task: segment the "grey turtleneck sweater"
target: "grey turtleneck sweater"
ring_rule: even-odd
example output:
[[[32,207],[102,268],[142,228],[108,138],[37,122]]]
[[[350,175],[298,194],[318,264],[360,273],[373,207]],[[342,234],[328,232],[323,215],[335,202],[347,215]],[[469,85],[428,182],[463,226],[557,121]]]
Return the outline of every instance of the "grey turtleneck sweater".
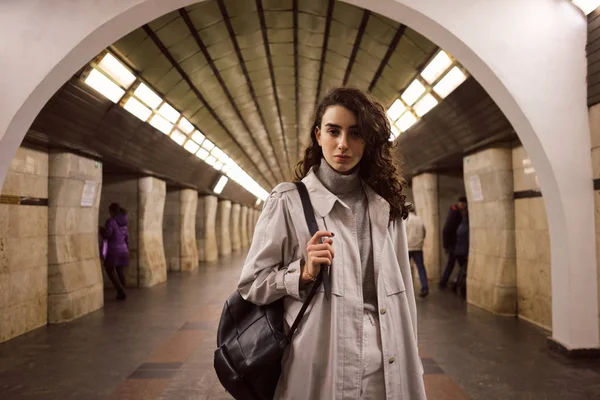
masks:
[[[366,194],[363,189],[361,180],[358,174],[358,167],[351,174],[342,174],[333,169],[323,157],[319,166],[314,168],[315,174],[321,182],[330,192],[336,196],[351,209],[356,225],[356,244],[358,247],[361,262],[364,309],[376,312],[377,308],[377,297],[372,246],[371,230],[368,207],[368,202]]]

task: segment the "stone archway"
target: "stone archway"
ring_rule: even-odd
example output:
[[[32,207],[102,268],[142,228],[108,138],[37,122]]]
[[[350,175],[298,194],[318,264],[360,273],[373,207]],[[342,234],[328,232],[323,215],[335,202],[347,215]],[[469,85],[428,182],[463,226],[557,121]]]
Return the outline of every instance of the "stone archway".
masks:
[[[585,54],[586,20],[567,0],[549,1],[508,2],[501,0],[433,0],[426,2],[418,0],[345,0],[350,3],[376,12],[412,27],[454,55],[482,85],[510,120],[536,167],[545,199],[550,228],[552,251],[553,310],[553,338],[568,348],[598,347],[598,298],[590,137],[585,99]],[[0,186],[4,180],[9,164],[30,125],[45,103],[72,74],[100,51],[132,30],[175,9],[197,2],[193,0],[125,0],[109,2],[94,0],[75,2],[66,0],[27,2],[13,0],[0,4],[0,34],[3,39],[0,87],[4,99],[0,112]]]

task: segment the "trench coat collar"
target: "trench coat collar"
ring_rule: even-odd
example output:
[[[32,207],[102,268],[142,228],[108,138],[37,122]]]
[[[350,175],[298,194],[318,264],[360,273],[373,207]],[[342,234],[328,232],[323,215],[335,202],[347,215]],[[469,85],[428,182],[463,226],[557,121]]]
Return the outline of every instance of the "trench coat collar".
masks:
[[[319,217],[324,218],[329,214],[337,201],[344,204],[341,200],[327,189],[318,178],[311,167],[306,177],[302,179],[306,186],[310,196],[313,207]],[[389,219],[390,206],[388,202],[379,195],[371,188],[363,182],[363,188],[366,194],[369,206],[369,211],[371,218],[376,225],[386,227]]]

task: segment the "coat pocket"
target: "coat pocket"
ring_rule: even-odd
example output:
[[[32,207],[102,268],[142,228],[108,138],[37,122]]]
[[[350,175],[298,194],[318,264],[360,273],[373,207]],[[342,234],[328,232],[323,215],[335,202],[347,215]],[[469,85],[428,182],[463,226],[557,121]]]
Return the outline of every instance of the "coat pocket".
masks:
[[[384,274],[383,279],[385,287],[386,293],[389,296],[400,293],[405,292],[405,286],[403,278],[401,272],[400,267],[397,262],[394,260],[389,263],[387,267],[383,272]]]

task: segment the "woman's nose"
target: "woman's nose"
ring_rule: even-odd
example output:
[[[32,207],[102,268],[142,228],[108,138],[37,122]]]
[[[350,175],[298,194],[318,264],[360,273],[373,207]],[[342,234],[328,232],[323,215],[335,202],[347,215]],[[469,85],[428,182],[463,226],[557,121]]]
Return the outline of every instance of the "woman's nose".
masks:
[[[339,136],[338,143],[338,148],[343,149],[349,148],[348,147],[347,135],[343,134]]]

